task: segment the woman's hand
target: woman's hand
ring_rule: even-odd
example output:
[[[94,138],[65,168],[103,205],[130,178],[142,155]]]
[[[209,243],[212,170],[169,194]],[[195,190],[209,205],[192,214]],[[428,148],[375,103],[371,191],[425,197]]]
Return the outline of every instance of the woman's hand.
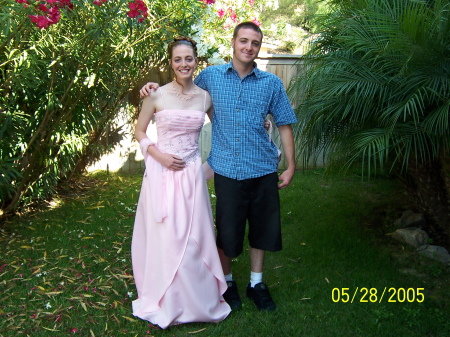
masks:
[[[185,162],[179,157],[178,156],[166,153],[160,153],[156,159],[165,167],[170,170],[174,171],[178,171],[183,170],[185,166]]]

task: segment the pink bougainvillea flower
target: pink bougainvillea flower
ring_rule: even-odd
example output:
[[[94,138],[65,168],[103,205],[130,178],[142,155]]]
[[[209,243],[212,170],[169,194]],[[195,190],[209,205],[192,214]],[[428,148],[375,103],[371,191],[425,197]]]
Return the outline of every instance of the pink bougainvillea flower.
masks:
[[[95,5],[99,6],[103,5],[103,4],[108,2],[108,0],[94,0],[93,3]]]
[[[126,14],[131,18],[135,18],[140,15],[139,11],[135,10],[131,10]]]
[[[259,21],[255,18],[251,21],[258,26],[261,26],[261,22]]]
[[[206,5],[210,5],[215,3],[217,1],[213,0],[199,0],[202,2],[206,4]]]
[[[248,4],[249,4],[253,6],[255,1],[256,0],[248,0]]]
[[[49,18],[52,22],[52,24],[53,24],[57,23],[60,19],[61,15],[60,10],[56,7],[54,7],[49,10]]]
[[[22,4],[24,8],[28,8],[28,4],[29,6],[30,4],[28,0],[15,0],[17,3]]]
[[[49,4],[53,4],[53,7],[64,8],[71,10],[73,9],[73,5],[71,2],[71,0],[46,0],[45,3]],[[37,1],[39,0],[35,0]]]
[[[38,14],[34,15],[29,15],[31,21],[40,29],[45,29],[52,25],[57,23],[60,21],[61,15],[60,8],[68,8],[69,10],[74,7],[71,3],[71,0],[46,0],[45,3],[38,3],[35,8]],[[35,0],[38,2],[40,0]]]
[[[73,328],[71,331],[71,333],[75,334],[75,332],[76,334],[78,330],[77,329],[77,328]]]
[[[131,10],[137,10],[142,12],[146,12],[147,10],[147,6],[145,4],[142,0],[135,0],[134,2],[130,2],[128,6]]]
[[[230,13],[230,17],[233,22],[236,22],[237,20],[237,16],[233,9],[231,8],[229,8],[228,11]]]
[[[47,7],[48,6],[44,4],[40,4],[37,6],[37,10],[39,10],[45,13],[47,13],[50,9],[51,8]]]
[[[51,20],[49,20],[46,16],[42,15],[29,15],[30,18],[32,22],[36,24],[36,25],[39,29],[43,29],[48,28],[51,24]]]
[[[74,8],[73,3],[72,5],[71,0],[59,0],[59,2],[62,7],[66,7],[71,10]]]
[[[220,9],[217,11],[217,16],[218,14],[219,18],[223,18],[224,14],[225,16],[225,11],[224,9]]]
[[[138,23],[142,23],[148,16],[148,9],[144,1],[140,0],[136,0],[131,2],[128,4],[130,11],[127,12],[128,17],[133,18],[137,18]]]

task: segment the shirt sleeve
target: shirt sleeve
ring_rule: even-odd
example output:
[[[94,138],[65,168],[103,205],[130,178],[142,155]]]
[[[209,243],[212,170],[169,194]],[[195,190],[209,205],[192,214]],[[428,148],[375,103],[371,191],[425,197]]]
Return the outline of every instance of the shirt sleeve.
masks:
[[[206,71],[204,71],[208,68],[205,68],[205,69],[201,71],[199,75],[194,79],[194,84],[195,84],[199,87],[205,90],[209,90],[207,88],[206,78],[208,77],[204,74],[206,74]]]
[[[277,127],[279,126],[296,123],[297,119],[293,110],[285,89],[280,79],[276,77],[274,95],[270,105],[270,113],[273,117],[275,123]]]

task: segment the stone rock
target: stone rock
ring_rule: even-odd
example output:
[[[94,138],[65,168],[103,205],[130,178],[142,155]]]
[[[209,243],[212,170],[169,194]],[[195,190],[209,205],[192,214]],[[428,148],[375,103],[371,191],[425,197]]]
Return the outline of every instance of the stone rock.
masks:
[[[440,262],[441,262],[450,266],[450,255],[447,250],[444,247],[432,245],[421,245],[417,250],[419,254]]]
[[[427,233],[419,228],[410,227],[406,228],[397,229],[392,235],[393,238],[399,241],[410,245],[416,248],[427,244],[429,237]]]
[[[404,220],[405,219],[409,216],[415,213],[411,210],[405,210],[400,218],[395,221],[394,224],[399,228],[403,228]]]
[[[394,222],[398,229],[399,228],[405,228],[410,227],[425,228],[426,226],[426,221],[424,215],[421,213],[414,213],[414,212],[410,210],[405,210],[407,211],[404,211],[401,217]]]

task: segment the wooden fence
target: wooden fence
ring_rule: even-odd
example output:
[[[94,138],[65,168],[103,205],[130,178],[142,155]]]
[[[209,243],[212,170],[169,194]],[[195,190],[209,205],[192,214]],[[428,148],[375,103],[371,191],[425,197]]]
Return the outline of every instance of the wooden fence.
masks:
[[[137,143],[133,138],[134,125],[130,125],[130,123],[123,123],[123,138],[111,154],[103,156],[99,161],[89,167],[88,170],[133,171],[142,170],[144,166],[142,154]],[[269,54],[261,56],[256,60],[259,69],[270,72],[278,76],[282,81],[286,90],[292,78],[298,74],[302,69],[301,56],[297,55],[275,55]],[[199,144],[203,162],[205,161],[209,153],[211,145],[211,125],[208,121],[204,126],[200,135]],[[167,83],[170,79],[170,74],[163,71],[153,71],[150,75],[150,80],[161,83]],[[151,123],[147,132],[152,139],[156,139],[156,128],[153,122]],[[276,128],[274,128],[274,141],[280,147],[280,142],[278,133]],[[285,162],[283,156],[278,167],[281,169],[285,167]],[[136,90],[132,96],[134,99],[137,97]],[[132,102],[136,105],[138,103]]]

